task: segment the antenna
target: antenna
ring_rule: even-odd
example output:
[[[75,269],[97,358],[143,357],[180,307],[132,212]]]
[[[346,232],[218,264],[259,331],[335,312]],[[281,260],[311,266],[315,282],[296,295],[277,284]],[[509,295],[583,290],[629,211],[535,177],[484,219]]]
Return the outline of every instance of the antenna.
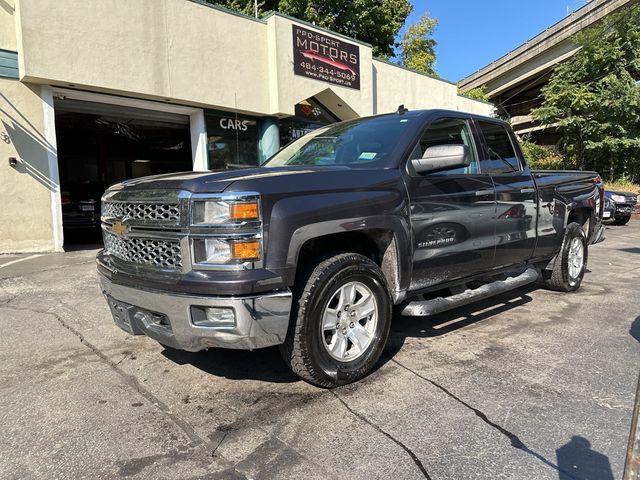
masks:
[[[407,110],[409,109],[405,108],[404,104],[400,104],[402,105],[399,105],[397,111],[395,112],[399,115],[401,115],[409,111]]]

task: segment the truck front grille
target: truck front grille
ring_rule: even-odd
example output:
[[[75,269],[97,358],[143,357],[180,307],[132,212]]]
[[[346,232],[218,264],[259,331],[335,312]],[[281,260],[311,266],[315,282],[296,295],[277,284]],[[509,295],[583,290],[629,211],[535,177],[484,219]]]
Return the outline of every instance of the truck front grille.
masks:
[[[136,237],[126,238],[120,237],[104,230],[104,245],[107,252],[111,255],[124,261],[151,266],[156,268],[178,270],[182,269],[182,256],[179,241],[164,240],[137,238]]]
[[[102,205],[102,217],[120,219],[171,222],[178,224],[180,220],[180,208],[178,204],[152,203],[122,202],[113,202],[105,201]]]

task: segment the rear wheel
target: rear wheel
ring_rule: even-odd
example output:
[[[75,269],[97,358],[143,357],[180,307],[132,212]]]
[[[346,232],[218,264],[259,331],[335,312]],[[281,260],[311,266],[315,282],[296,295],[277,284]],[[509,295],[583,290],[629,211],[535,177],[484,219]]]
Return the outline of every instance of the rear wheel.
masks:
[[[565,236],[559,253],[554,263],[552,270],[543,270],[543,277],[546,285],[549,289],[558,291],[569,292],[577,290],[580,286],[586,269],[588,254],[588,249],[586,237],[582,228],[578,223],[573,222],[568,225],[565,232]]]
[[[368,258],[355,253],[345,253],[332,256],[314,265],[300,278],[292,311],[291,323],[285,342],[281,347],[282,356],[295,373],[312,384],[323,387],[333,387],[353,382],[365,377],[374,367],[385,347],[391,322],[391,301],[384,277],[378,266]]]

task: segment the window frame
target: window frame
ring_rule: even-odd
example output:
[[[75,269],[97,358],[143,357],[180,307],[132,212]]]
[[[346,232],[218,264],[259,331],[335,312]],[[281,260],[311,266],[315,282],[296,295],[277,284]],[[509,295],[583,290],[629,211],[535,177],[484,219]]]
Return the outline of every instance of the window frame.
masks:
[[[478,175],[483,174],[480,165],[480,152],[483,147],[478,136],[473,117],[469,115],[458,115],[453,114],[449,115],[443,115],[432,118],[425,126],[420,129],[420,133],[409,151],[405,164],[405,169],[410,176],[415,177],[422,177],[426,175],[439,175],[462,176]],[[472,141],[471,145],[478,165],[478,171],[471,173],[447,173],[451,171],[446,169],[421,174],[415,172],[411,166],[412,154],[419,145],[421,140],[426,132],[431,128],[433,124],[443,120],[461,120],[466,122]]]
[[[480,168],[480,172],[492,175],[521,175],[525,169],[525,164],[523,161],[518,144],[514,140],[513,132],[502,122],[491,119],[486,119],[474,118],[473,121],[476,132],[481,144],[482,156],[479,160]],[[516,160],[519,168],[517,170],[505,172],[485,172],[482,167],[482,160],[490,160],[487,140],[481,127],[481,123],[486,123],[501,127],[506,133],[511,145]]]

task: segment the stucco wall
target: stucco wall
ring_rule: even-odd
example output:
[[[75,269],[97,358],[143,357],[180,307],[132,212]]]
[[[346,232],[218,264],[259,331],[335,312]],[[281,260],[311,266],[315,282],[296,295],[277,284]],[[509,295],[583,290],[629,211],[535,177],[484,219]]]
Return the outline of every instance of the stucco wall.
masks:
[[[51,190],[53,186],[50,179],[47,151],[53,147],[45,140],[43,107],[38,86],[27,86],[15,80],[0,78],[0,203],[0,252],[43,251],[54,249],[53,238],[51,202]],[[17,168],[9,167],[8,157],[16,157],[20,160]]]
[[[125,92],[137,96],[198,105],[215,105],[255,112],[268,112],[266,24],[230,14],[185,0],[120,0],[100,1],[56,0],[20,0],[18,10],[21,33],[20,57],[22,81],[72,85],[98,91]]]
[[[14,0],[0,0],[0,49],[15,51],[17,50],[17,45],[15,31],[15,24],[14,20],[15,4]]]
[[[404,104],[407,109],[417,109],[440,108],[463,111],[477,114],[490,115],[493,108],[491,105],[465,98],[457,95],[457,86],[453,84],[423,75],[374,59],[373,66],[374,85],[376,86],[376,94],[374,99],[375,113],[383,113],[395,111],[400,104]]]

